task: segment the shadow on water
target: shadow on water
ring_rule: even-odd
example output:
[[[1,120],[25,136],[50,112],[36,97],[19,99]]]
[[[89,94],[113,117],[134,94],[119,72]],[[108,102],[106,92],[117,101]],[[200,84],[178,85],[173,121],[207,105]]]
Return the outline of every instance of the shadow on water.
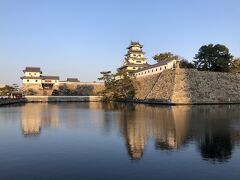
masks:
[[[220,162],[226,162],[231,158],[235,146],[239,144],[240,136],[240,106],[238,105],[182,106],[163,106],[136,104],[114,103],[60,103],[44,104],[27,104],[21,107],[21,124],[23,135],[26,137],[39,135],[44,127],[49,127],[58,128],[61,118],[67,119],[66,123],[70,124],[74,127],[80,114],[83,116],[87,113],[96,110],[100,112],[102,117],[94,116],[94,122],[103,124],[103,132],[109,132],[114,127],[116,127],[125,143],[126,148],[130,158],[133,160],[140,160],[144,156],[144,152],[149,139],[154,140],[154,147],[156,151],[163,151],[172,152],[180,149],[190,143],[195,144],[203,159],[213,163]],[[87,110],[86,112],[74,113],[80,109]],[[90,116],[86,116],[88,119]]]

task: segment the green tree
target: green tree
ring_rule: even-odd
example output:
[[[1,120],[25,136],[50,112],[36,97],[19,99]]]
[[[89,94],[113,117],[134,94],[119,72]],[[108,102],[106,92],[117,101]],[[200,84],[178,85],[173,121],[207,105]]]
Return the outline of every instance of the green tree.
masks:
[[[115,76],[110,72],[112,71],[103,71],[105,72],[101,72],[99,73],[103,76],[97,79],[101,80],[99,81],[104,81],[105,89],[102,91],[98,93],[102,96],[103,96],[102,100],[107,101],[108,101],[112,100],[114,96],[113,93],[113,92],[117,91],[115,90],[116,86],[116,80]]]
[[[58,90],[57,90],[54,92],[55,96],[69,96],[73,95],[73,91],[69,89],[67,85],[65,84],[61,86],[59,86]]]
[[[164,52],[166,53],[162,53],[154,55],[153,59],[157,61],[157,62],[167,60],[171,60],[178,59],[178,56],[176,55],[174,55],[170,52]]]
[[[125,71],[121,71],[116,74],[112,74],[111,71],[107,71],[105,72],[101,72],[102,76],[102,77],[99,78],[99,80],[103,80],[105,84],[105,89],[99,93],[103,96],[103,100],[106,101],[116,100],[119,101],[128,101],[134,99],[135,93],[135,88],[134,88],[132,79],[129,76]]]
[[[235,73],[240,73],[240,58],[237,58],[233,60],[230,66],[230,72]]]
[[[214,44],[208,44],[210,45],[205,45],[201,47],[195,57],[196,61],[194,61],[195,67],[200,70],[213,71],[224,72],[228,72],[230,68],[229,69],[233,56],[229,53],[229,49],[225,46],[220,44],[212,45]]]
[[[128,73],[124,71],[120,71],[115,75],[122,78],[116,80],[116,92],[114,98],[117,100],[133,100],[135,96],[135,89],[133,84],[133,80],[129,77]]]
[[[58,90],[54,89],[52,93],[52,96],[59,96],[60,95]]]
[[[181,61],[180,59],[179,66],[181,68],[194,69],[195,68],[194,64],[185,59],[182,59]]]

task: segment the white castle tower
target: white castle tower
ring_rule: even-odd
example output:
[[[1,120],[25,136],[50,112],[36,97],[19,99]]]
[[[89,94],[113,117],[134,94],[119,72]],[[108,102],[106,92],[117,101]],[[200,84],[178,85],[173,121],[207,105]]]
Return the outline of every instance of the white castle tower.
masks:
[[[138,42],[131,42],[131,43],[128,48],[127,46],[128,51],[126,55],[125,54],[124,64],[119,69],[118,67],[118,71],[124,70],[128,72],[133,72],[141,69],[148,66],[147,61],[147,60],[144,56],[145,53],[142,51],[143,45],[142,45]]]

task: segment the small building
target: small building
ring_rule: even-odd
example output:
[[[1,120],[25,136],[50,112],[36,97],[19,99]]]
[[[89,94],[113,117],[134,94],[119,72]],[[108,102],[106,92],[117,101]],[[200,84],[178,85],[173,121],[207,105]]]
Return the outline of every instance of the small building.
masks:
[[[129,46],[127,47],[128,51],[126,55],[125,56],[123,65],[119,68],[118,67],[118,71],[125,71],[129,73],[131,73],[146,67],[148,66],[147,61],[147,60],[144,56],[145,52],[143,52],[142,47],[143,49],[143,45],[142,45],[138,42],[131,42]]]
[[[59,76],[44,76],[42,75],[42,71],[40,67],[26,67],[23,71],[25,76],[21,77],[22,81],[22,88],[24,92],[24,93],[28,95],[27,91],[31,91],[31,95],[35,94],[36,95],[50,95],[54,89],[58,89],[59,81]]]
[[[42,76],[42,80],[41,84],[42,82],[42,87],[45,89],[52,89],[54,85],[57,86],[59,85],[59,76]]]
[[[161,61],[157,63],[141,69],[137,71],[135,71],[132,75],[132,77],[136,77],[137,78],[160,73],[165,70],[170,69],[174,69],[178,66],[178,62],[180,61],[177,60],[165,60]]]

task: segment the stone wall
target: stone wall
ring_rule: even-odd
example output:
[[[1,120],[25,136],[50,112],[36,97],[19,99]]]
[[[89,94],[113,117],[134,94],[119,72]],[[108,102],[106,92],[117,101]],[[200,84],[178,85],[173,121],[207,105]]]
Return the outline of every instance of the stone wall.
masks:
[[[157,102],[175,104],[199,104],[222,103],[240,103],[240,74],[223,73],[213,72],[199,71],[192,69],[177,69],[175,70],[167,70],[159,74],[137,79],[135,83],[135,87],[137,88],[137,93],[136,97],[139,101],[150,102]]]
[[[85,96],[93,96],[98,95],[99,92],[103,90],[104,90],[104,83],[93,83],[95,82],[91,83],[77,82],[76,83],[72,82],[73,83],[69,82],[61,82],[59,85],[59,87],[63,87],[64,86],[71,91],[76,91],[74,92],[78,95]]]
[[[25,95],[30,95],[29,92],[29,90],[33,90],[34,91],[34,95],[38,95],[40,96],[44,95],[48,96],[52,95],[52,93],[53,91],[58,89],[59,87],[59,86],[54,84],[52,88],[53,89],[43,89],[42,84],[32,84],[28,83],[30,84],[26,83],[28,84],[23,84],[22,87],[22,89]]]
[[[101,96],[25,96],[26,102],[97,102],[101,101]]]
[[[23,84],[22,87],[22,89],[25,94],[27,94],[28,89],[29,90],[34,90],[32,91],[36,92],[36,95],[43,95],[43,88],[41,84]]]
[[[5,98],[0,98],[0,106],[3,105],[8,105],[13,104],[22,103],[26,102],[26,99],[24,98],[17,99]]]
[[[59,85],[54,85],[52,89],[43,89],[42,85],[40,84],[24,84],[22,85],[22,89],[25,95],[31,95],[27,93],[30,89],[34,91],[37,94],[33,94],[39,96],[45,95],[43,96],[51,96],[53,91],[55,90],[59,90],[59,87],[65,86],[71,91],[76,91],[77,93],[77,95],[85,96],[89,96],[96,95],[105,88],[103,83],[81,83],[83,82],[77,83],[79,82],[73,83],[75,82],[71,83],[70,82],[66,83],[60,82]],[[60,95],[69,95],[64,93]]]

